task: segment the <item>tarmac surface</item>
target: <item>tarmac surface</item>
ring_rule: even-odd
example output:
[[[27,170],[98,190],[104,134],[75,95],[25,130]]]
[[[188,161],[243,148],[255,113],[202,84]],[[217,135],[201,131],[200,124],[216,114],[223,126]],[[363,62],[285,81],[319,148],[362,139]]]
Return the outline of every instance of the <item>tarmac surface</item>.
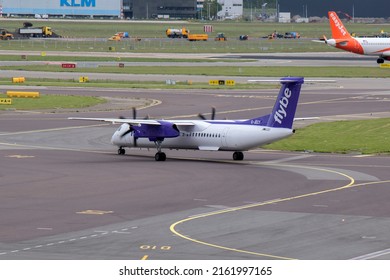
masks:
[[[139,107],[138,117],[149,115],[153,118],[195,118],[199,112],[208,112],[213,105],[217,107],[217,118],[248,118],[269,113],[279,90],[233,91],[188,90],[184,92],[173,90],[114,90],[66,88],[41,88],[41,94],[81,94],[108,97],[111,104],[122,103],[122,108],[115,107],[115,111],[104,108],[90,112],[84,111],[55,110],[38,112],[0,111],[0,259],[243,259],[390,259],[390,191],[390,164],[388,155],[372,155],[348,154],[344,155],[286,152],[259,149],[245,153],[245,160],[241,162],[232,161],[230,152],[167,151],[167,162],[154,162],[154,150],[128,150],[125,156],[116,156],[116,148],[110,145],[110,137],[118,126],[98,123],[66,120],[68,116],[91,117],[113,117],[130,114],[132,105]],[[387,80],[346,79],[333,83],[304,85],[296,117],[321,117],[309,122],[297,123],[298,127],[312,122],[347,119],[367,119],[389,116],[390,93]]]

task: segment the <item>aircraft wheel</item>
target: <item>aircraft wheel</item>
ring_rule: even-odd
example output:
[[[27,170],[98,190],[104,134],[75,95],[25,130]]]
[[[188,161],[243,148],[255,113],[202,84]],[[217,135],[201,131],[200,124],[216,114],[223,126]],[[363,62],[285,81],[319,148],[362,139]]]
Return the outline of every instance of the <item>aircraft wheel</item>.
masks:
[[[244,158],[244,154],[241,152],[234,152],[233,155],[233,160],[243,160]]]
[[[383,64],[384,63],[384,59],[382,58],[378,58],[377,61],[378,64]]]
[[[155,160],[158,161],[165,161],[166,159],[166,154],[162,152],[157,152],[155,155]]]
[[[124,155],[125,153],[125,149],[121,148],[119,148],[117,152],[118,152],[118,155]]]

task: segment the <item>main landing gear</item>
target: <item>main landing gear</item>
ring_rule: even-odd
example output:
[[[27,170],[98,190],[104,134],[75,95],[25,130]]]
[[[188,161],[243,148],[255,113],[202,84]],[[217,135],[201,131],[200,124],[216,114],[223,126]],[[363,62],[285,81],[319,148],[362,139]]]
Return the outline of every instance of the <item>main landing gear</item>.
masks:
[[[158,151],[155,155],[155,160],[158,161],[165,161],[166,159],[166,154],[163,152],[161,152],[161,143],[159,144],[156,143],[157,149],[158,147]],[[120,147],[117,151],[118,155],[125,155],[125,151],[126,152],[124,148],[122,147]]]
[[[244,158],[244,154],[241,152],[234,152],[233,155],[233,160],[243,160]]]
[[[155,141],[155,145],[156,145],[158,151],[155,155],[155,161],[166,161],[166,155],[165,153],[161,151],[161,147],[162,141]],[[238,161],[240,161],[244,159],[244,156],[243,152],[241,152],[237,151],[233,153],[233,160]],[[120,155],[124,155],[125,153],[125,149],[122,147],[120,147],[117,152],[119,156]]]
[[[377,61],[378,64],[383,64],[384,63],[384,59],[382,58],[378,58]]]

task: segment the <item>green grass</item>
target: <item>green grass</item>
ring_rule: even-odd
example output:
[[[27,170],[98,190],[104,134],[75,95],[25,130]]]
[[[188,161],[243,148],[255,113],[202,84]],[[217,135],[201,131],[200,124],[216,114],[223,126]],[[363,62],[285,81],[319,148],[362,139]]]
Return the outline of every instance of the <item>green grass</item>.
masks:
[[[75,108],[83,108],[92,106],[106,102],[104,99],[96,97],[81,96],[67,95],[40,95],[40,98],[12,98],[12,105],[0,105],[0,110],[14,109],[19,110],[26,110],[49,109],[55,109],[60,108],[64,109]],[[6,94],[0,94],[0,98],[7,98]]]
[[[32,79],[28,78],[23,84],[13,84],[11,80],[2,78],[0,81],[0,85],[27,86],[40,86],[73,87],[80,87],[91,88],[95,87],[102,88],[134,88],[157,89],[226,89],[230,90],[245,89],[267,89],[272,88],[276,89],[280,87],[274,84],[260,83],[237,83],[233,86],[218,86],[210,85],[207,83],[203,83],[193,82],[189,80],[187,81],[176,81],[174,85],[165,83],[167,81],[126,81],[98,80],[90,80],[85,83],[80,83],[79,80],[67,79]]]
[[[296,76],[298,72],[300,76],[309,77],[333,77],[338,78],[343,77],[378,78],[387,78],[389,75],[389,69],[385,69],[370,67],[282,67],[238,67],[200,66],[180,67],[182,66],[168,67],[140,66],[128,66],[123,68],[115,67],[108,67],[104,66],[92,68],[86,68],[64,69],[57,65],[27,65],[25,66],[1,66],[0,70],[14,70],[35,71],[58,72],[95,73],[139,74],[150,74],[185,75],[224,76],[259,76],[268,77],[291,76]]]
[[[285,24],[275,23],[265,23],[257,21],[194,21],[171,23],[160,21],[154,21],[150,22],[140,21],[79,21],[66,20],[62,21],[34,21],[34,26],[51,26],[54,32],[64,37],[60,40],[43,39],[39,40],[12,40],[0,43],[0,50],[45,51],[89,51],[108,52],[110,47],[114,47],[116,52],[138,52],[187,53],[225,53],[282,52],[305,52],[336,51],[335,49],[322,44],[312,42],[310,39],[318,39],[325,35],[329,38],[331,35],[328,21],[321,23],[300,24],[294,23]],[[213,31],[209,36],[209,42],[189,42],[184,39],[167,39],[165,33],[166,28],[180,28],[185,26],[193,33],[203,33],[204,25],[213,25]],[[387,29],[382,26],[370,24],[346,23],[346,26],[350,32],[354,32],[358,35],[371,35],[378,34],[381,29]],[[276,30],[280,33],[292,31],[300,32],[302,39],[296,40],[269,40],[260,38],[271,33]],[[22,27],[26,19],[14,20],[0,19],[1,27],[15,33],[16,29]],[[108,42],[108,38],[120,31],[128,32],[131,38],[116,42]],[[218,32],[223,32],[228,37],[228,42],[215,42],[214,38]],[[239,41],[238,37],[245,34],[250,36],[248,41]],[[140,42],[133,39],[141,38]]]
[[[39,55],[25,55],[25,59],[20,55],[0,55],[0,61],[28,61],[59,62],[116,62],[118,63],[125,62],[186,62],[198,63],[205,62],[209,63],[212,62],[218,63],[219,62],[245,62],[256,61],[248,59],[247,60],[239,59],[241,60],[233,59],[213,59],[211,60],[207,58],[201,59],[161,58],[135,57],[121,57],[119,54],[117,57],[103,56],[77,56],[77,54],[70,56],[54,56],[49,54],[45,56]]]
[[[319,123],[297,130],[295,134],[291,137],[275,143],[265,146],[265,148],[281,150],[300,151],[309,151],[325,153],[350,153],[373,154],[390,153],[390,118],[385,118],[381,119],[356,121],[340,121],[328,123]]]
[[[225,53],[282,52],[312,52],[327,51],[331,52],[336,50],[323,44],[315,43],[309,39],[319,39],[324,35],[331,38],[329,22],[320,23],[300,24],[293,23],[287,24],[252,22],[239,22],[235,21],[215,22],[189,22],[167,23],[163,21],[148,22],[136,21],[128,21],[114,22],[110,21],[100,22],[78,22],[66,21],[62,22],[48,21],[33,21],[34,26],[50,25],[54,31],[65,38],[58,40],[45,39],[39,40],[12,40],[0,43],[0,50],[47,51],[89,51],[108,52],[110,47],[114,47],[116,52],[127,52],[198,53]],[[193,33],[203,33],[203,26],[210,23],[213,27],[213,31],[209,36],[209,42],[189,42],[184,39],[168,39],[165,35],[166,28],[180,28],[185,25]],[[346,23],[348,30],[353,31],[360,35],[369,35],[378,34],[383,27],[376,25]],[[275,30],[281,33],[296,31],[302,35],[302,39],[296,40],[269,40],[260,38],[273,32]],[[12,32],[17,28],[22,26],[25,20],[15,21],[9,21],[5,20],[0,21],[2,27]],[[127,31],[131,37],[120,42],[113,42],[106,40],[118,31]],[[214,38],[218,32],[223,32],[228,37],[228,42],[215,42]],[[249,35],[250,39],[246,41],[239,41],[238,37],[244,34]],[[140,43],[132,38],[141,38]]]
[[[66,38],[109,38],[117,32],[128,32],[131,37],[148,38],[165,38],[165,30],[168,28],[180,28],[184,26],[188,28],[192,33],[203,33],[203,29],[204,25],[212,25],[213,29],[212,38],[219,32],[223,32],[228,38],[236,38],[240,35],[246,34],[254,38],[262,37],[271,33],[276,30],[280,33],[295,31],[299,32],[303,37],[310,38],[318,38],[323,35],[330,35],[329,22],[304,24],[294,23],[283,24],[275,23],[265,23],[257,21],[196,21],[169,23],[162,21],[147,22],[143,21],[106,21],[102,22],[78,21],[67,20],[63,21],[33,21],[34,26],[51,26],[54,32]],[[378,34],[383,27],[377,25],[353,23],[346,23],[345,25],[350,32],[355,32],[359,35],[363,34],[368,35]],[[16,29],[22,27],[26,19],[14,20],[9,20],[5,19],[1,21],[2,27],[12,32]]]
[[[286,40],[282,39],[276,40],[271,40],[254,38],[247,41],[239,41],[235,37],[225,42],[217,42],[210,36],[208,41],[204,42],[190,42],[185,39],[175,39],[159,38],[155,39],[145,38],[138,42],[130,39],[125,39],[119,42],[111,42],[104,39],[89,39],[87,38],[82,40],[66,39],[57,40],[45,39],[17,40],[9,40],[0,44],[0,50],[12,50],[25,51],[27,55],[31,51],[40,51],[38,52],[53,51],[82,52],[103,52],[124,53],[128,52],[135,53],[211,53],[256,53],[261,52],[265,53],[280,52],[322,52],[324,51],[333,52],[337,50],[324,44],[318,43],[303,39],[295,40]]]
[[[109,52],[113,47],[115,53],[131,52],[136,53],[142,52],[179,53],[252,53],[261,52],[265,53],[280,52],[321,52],[325,51],[332,52],[337,50],[324,44],[316,43],[310,40],[320,38],[324,35],[331,37],[330,30],[328,22],[321,23],[299,24],[294,23],[288,24],[231,21],[219,22],[189,22],[167,23],[163,21],[148,22],[136,21],[126,21],[114,22],[110,21],[100,22],[79,22],[65,21],[61,22],[51,21],[33,21],[34,26],[50,25],[55,32],[63,36],[62,40],[40,39],[3,41],[0,45],[0,50],[15,50],[26,51],[26,55],[30,51],[36,51],[105,52]],[[209,42],[189,42],[184,39],[168,39],[165,35],[165,29],[174,27],[178,28],[185,26],[190,29],[192,33],[203,33],[203,26],[210,23],[213,27],[213,31],[209,36]],[[383,27],[376,25],[346,23],[348,30],[355,32],[359,35],[369,35],[378,34]],[[282,33],[290,31],[297,31],[302,35],[302,39],[295,40],[281,39],[275,40],[259,39],[275,31]],[[0,21],[2,27],[12,32],[17,28],[22,26],[25,20],[15,21],[9,21],[5,19]],[[127,31],[131,37],[120,42],[114,42],[106,40],[118,31]],[[215,42],[214,37],[219,32],[223,32],[228,37],[228,42]],[[244,34],[249,35],[249,40],[239,42],[238,37]],[[141,41],[134,40],[135,37],[141,38]]]

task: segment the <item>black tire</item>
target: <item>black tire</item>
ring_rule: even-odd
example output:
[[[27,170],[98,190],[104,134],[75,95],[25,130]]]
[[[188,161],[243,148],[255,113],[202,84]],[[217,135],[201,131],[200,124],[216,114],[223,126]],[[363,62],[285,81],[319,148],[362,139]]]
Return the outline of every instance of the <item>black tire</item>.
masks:
[[[384,63],[384,59],[382,58],[378,58],[377,61],[378,64],[383,64]]]
[[[165,161],[166,159],[166,154],[162,152],[157,152],[155,155],[155,160],[158,161]]]
[[[241,152],[234,152],[233,155],[233,160],[243,160],[244,158],[244,154]]]

